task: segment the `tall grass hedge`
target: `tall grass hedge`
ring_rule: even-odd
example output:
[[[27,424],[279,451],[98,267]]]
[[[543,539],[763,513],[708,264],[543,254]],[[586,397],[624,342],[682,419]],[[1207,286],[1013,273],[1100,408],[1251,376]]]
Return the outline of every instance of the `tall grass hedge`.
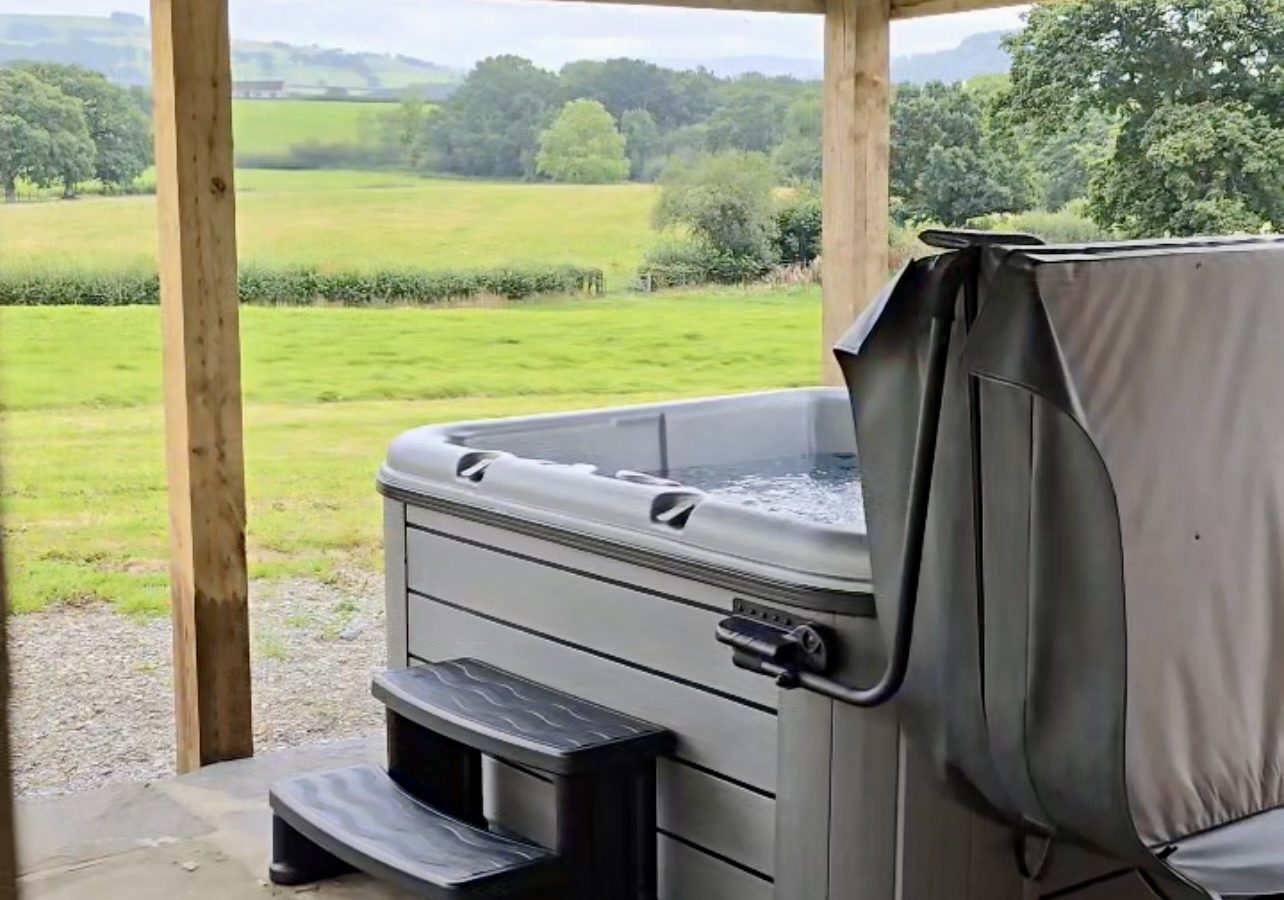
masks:
[[[308,267],[274,268],[247,266],[239,271],[238,292],[242,303],[269,305],[309,305],[327,303],[355,306],[391,304],[433,304],[490,295],[517,300],[543,294],[601,293],[605,284],[602,270],[566,265],[468,270],[421,270],[325,271]],[[159,303],[159,280],[155,272],[96,273],[75,271],[55,272],[6,273],[0,270],[0,306],[64,305],[112,306]]]

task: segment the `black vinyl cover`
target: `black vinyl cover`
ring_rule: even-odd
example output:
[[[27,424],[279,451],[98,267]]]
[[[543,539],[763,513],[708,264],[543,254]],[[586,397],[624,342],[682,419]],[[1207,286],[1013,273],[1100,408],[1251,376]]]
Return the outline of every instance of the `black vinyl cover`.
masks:
[[[928,512],[909,673],[898,699],[910,734],[930,751],[945,781],[976,808],[1025,831],[1083,843],[1163,874],[1206,896],[1284,891],[1284,852],[1250,853],[1199,837],[1272,816],[1284,803],[1284,562],[1284,241],[1243,238],[1045,247],[974,245],[910,263],[889,285],[835,348],[853,399],[879,621],[889,643],[895,628],[910,477],[933,309],[941,302],[955,304]],[[1198,865],[1182,866],[1184,841],[1199,840]],[[1269,858],[1245,877],[1243,859]]]

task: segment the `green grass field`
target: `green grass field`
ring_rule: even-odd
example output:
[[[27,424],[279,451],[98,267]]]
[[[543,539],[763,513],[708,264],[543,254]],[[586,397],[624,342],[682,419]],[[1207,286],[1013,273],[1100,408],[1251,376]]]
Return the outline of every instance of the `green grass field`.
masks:
[[[332,268],[416,267],[425,268],[482,267],[510,264],[567,263],[602,267],[607,273],[609,289],[631,278],[646,247],[655,239],[648,220],[656,189],[649,185],[570,186],[437,180],[380,172],[241,170],[237,172],[239,248],[242,261],[275,265],[306,264]],[[13,269],[67,268],[122,269],[154,266],[156,239],[155,198],[144,196],[0,205],[0,263]]]
[[[815,289],[767,291],[730,290],[586,302],[562,301],[495,309],[244,309],[242,321],[251,564],[253,577],[299,575],[329,578],[343,566],[378,566],[380,515],[372,477],[390,438],[417,424],[808,384],[816,379],[819,306]],[[0,394],[4,399],[4,516],[12,600],[18,611],[32,611],[52,603],[107,601],[126,613],[155,614],[167,609],[166,525],[158,311],[146,307],[104,308],[0,308]]]
[[[326,143],[356,143],[374,133],[380,117],[395,111],[397,106],[390,104],[293,100],[236,100],[233,104],[234,143],[237,154],[261,156],[286,154],[292,146],[311,141]]]

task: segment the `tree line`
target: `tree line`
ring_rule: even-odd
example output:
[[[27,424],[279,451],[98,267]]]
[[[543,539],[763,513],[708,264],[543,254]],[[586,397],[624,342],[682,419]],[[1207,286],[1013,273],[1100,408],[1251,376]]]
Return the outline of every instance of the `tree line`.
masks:
[[[1022,28],[1004,40],[1012,59],[1011,75],[983,76],[961,84],[895,85],[892,101],[891,187],[897,222],[932,221],[952,225],[1020,210],[1072,208],[1108,231],[1126,237],[1273,230],[1284,220],[1284,0],[1070,0],[1031,9]],[[421,170],[477,177],[609,181],[626,177],[649,182],[711,154],[755,154],[770,164],[779,183],[806,186],[819,182],[821,162],[821,86],[815,82],[751,75],[729,80],[701,70],[675,71],[634,59],[570,63],[555,74],[519,57],[502,56],[480,62],[452,97],[405,133],[404,154]]]
[[[65,197],[73,197],[81,184],[93,178],[106,186],[122,189],[133,183],[151,163],[153,153],[149,119],[150,103],[143,91],[129,91],[112,84],[102,75],[80,67],[49,63],[25,63],[0,69],[0,178],[6,202],[16,201],[19,179],[41,187],[62,186]]]
[[[404,102],[392,129],[401,163],[421,171],[472,177],[593,182],[659,180],[668,167],[691,165],[704,155],[750,153],[766,158],[781,183],[807,187],[818,184],[821,176],[822,87],[818,82],[756,75],[724,79],[703,70],[677,71],[633,59],[574,62],[555,74],[513,55],[482,60],[449,99],[434,110],[413,99]],[[975,216],[1038,207],[1057,208],[1086,191],[1088,159],[1103,143],[1104,119],[1073,123],[1055,133],[1015,127],[998,112],[1008,79],[996,75],[961,84],[897,85],[893,93],[892,188],[899,220],[924,219],[959,224]]]

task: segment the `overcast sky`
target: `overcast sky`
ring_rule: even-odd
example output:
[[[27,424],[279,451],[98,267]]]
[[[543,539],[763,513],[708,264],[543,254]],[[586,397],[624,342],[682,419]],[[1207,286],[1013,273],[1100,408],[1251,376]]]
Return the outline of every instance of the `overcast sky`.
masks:
[[[515,52],[553,68],[570,59],[633,56],[676,61],[749,56],[819,57],[822,49],[819,17],[612,6],[527,0],[230,0],[233,37],[401,53],[463,68],[488,55]],[[972,33],[1019,26],[1020,10],[1006,9],[908,20],[893,26],[893,53],[898,55],[951,48]],[[0,12],[103,14],[116,10],[146,14],[149,0],[0,0]]]

